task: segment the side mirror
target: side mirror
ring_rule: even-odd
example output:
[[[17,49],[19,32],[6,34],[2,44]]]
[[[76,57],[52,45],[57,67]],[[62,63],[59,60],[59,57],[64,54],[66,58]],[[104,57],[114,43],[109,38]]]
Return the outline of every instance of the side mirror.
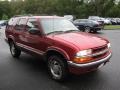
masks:
[[[30,28],[29,31],[30,34],[36,35],[40,35],[40,30],[36,28]]]

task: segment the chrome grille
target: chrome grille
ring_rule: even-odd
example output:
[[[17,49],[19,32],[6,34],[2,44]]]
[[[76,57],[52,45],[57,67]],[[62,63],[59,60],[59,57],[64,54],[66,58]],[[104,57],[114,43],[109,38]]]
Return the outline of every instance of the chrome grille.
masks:
[[[90,56],[93,57],[95,59],[104,57],[108,52],[109,50],[107,46],[107,45],[93,49],[93,54]]]

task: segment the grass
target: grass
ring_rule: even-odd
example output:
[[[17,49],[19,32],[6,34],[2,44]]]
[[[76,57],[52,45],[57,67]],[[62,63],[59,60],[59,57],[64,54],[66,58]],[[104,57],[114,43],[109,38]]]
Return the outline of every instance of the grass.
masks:
[[[104,28],[106,30],[118,30],[119,29],[120,31],[120,25],[105,25]]]

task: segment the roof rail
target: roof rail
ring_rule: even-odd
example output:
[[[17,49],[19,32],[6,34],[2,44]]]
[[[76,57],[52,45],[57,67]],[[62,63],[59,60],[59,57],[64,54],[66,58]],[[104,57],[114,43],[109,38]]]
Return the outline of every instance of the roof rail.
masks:
[[[17,17],[28,16],[34,16],[31,14],[27,14],[23,15],[16,15],[12,17]]]
[[[15,15],[12,17],[22,17],[27,16],[25,17],[29,16],[30,17],[34,15],[35,16],[49,16],[47,15],[58,16],[55,14],[25,14],[21,15]]]

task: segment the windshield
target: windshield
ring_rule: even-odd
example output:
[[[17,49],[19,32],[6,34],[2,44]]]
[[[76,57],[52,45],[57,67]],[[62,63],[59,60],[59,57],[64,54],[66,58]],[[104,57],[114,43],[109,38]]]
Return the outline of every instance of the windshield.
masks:
[[[40,19],[42,27],[44,30],[45,34],[48,34],[52,32],[61,32],[59,31],[64,32],[74,30],[78,31],[78,29],[69,21],[63,18],[48,18],[50,19],[46,18],[42,18],[44,19]]]

